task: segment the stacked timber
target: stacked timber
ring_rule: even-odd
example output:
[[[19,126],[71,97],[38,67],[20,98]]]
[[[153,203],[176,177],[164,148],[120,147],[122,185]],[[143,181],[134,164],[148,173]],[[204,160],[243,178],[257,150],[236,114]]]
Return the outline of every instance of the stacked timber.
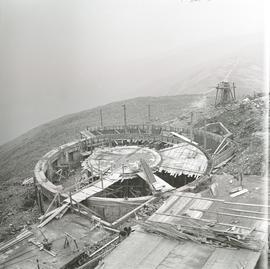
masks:
[[[25,230],[14,238],[8,241],[4,242],[0,244],[0,252],[3,252],[14,246],[25,239],[29,237],[34,234],[31,231],[27,230]]]
[[[263,249],[264,243],[262,240],[255,239],[251,234],[243,233],[238,230],[219,230],[209,226],[199,224],[199,223],[175,225],[162,222],[146,221],[148,222],[138,222],[145,231],[153,233],[178,240],[190,240],[196,243],[203,244],[208,244],[220,247],[243,248],[255,251],[260,251]]]

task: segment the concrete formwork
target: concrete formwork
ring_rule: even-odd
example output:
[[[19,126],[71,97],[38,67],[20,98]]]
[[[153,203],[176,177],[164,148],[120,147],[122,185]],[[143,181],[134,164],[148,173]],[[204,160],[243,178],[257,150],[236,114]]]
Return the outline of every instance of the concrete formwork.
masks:
[[[101,146],[123,145],[127,141],[135,144],[146,143],[153,145],[162,142],[168,146],[179,145],[184,143],[193,148],[200,154],[207,159],[207,164],[196,177],[198,177],[209,174],[213,166],[213,159],[215,165],[220,162],[229,155],[233,153],[232,149],[225,151],[225,158],[221,153],[212,159],[208,152],[204,150],[201,146],[191,142],[184,141],[181,138],[172,136],[170,132],[177,132],[182,134],[186,130],[165,127],[161,126],[133,125],[126,126],[115,126],[99,128],[87,128],[88,135],[86,138],[81,131],[81,139],[63,145],[52,150],[42,157],[36,165],[34,172],[36,181],[42,194],[51,201],[58,192],[63,199],[67,199],[69,191],[74,190],[66,190],[60,185],[54,185],[50,180],[54,175],[57,168],[62,167],[74,167],[79,166],[80,162],[84,159],[84,152],[88,152],[92,154],[93,150]],[[120,210],[119,204],[112,203],[116,209],[109,208],[107,197],[101,197],[98,201],[91,198],[87,199],[86,204],[95,208],[101,215],[112,219],[125,213],[129,210],[133,208],[133,204],[124,207]],[[210,133],[209,137],[219,143],[224,139],[224,135]],[[202,130],[197,130],[197,134],[202,134]],[[203,136],[209,133],[204,131]],[[145,198],[142,196],[142,203]],[[185,173],[184,168],[182,173]],[[113,214],[108,212],[114,212]]]

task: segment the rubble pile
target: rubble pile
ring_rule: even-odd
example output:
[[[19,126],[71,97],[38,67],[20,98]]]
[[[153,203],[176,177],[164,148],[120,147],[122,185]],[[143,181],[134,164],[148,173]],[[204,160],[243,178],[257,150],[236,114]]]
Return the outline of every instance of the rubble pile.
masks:
[[[222,171],[232,174],[237,174],[240,166],[245,175],[262,175],[265,173],[264,156],[264,141],[266,133],[267,133],[264,127],[264,123],[265,111],[267,111],[267,104],[268,100],[267,96],[256,95],[252,96],[249,96],[238,102],[218,109],[215,115],[206,122],[214,122],[221,121],[233,134],[233,139],[237,146],[237,152],[235,158],[224,167]]]
[[[137,212],[138,219],[145,219],[152,215],[163,203],[165,199],[164,197],[159,197],[154,203],[150,203],[146,205]]]

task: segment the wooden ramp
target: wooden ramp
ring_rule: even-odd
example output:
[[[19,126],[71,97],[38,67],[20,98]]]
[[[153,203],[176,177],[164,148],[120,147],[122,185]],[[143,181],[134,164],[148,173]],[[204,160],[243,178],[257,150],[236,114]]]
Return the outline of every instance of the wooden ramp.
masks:
[[[154,178],[155,178],[155,182],[152,183],[153,188],[157,191],[158,191],[164,192],[169,191],[176,189],[170,185],[162,179],[159,177],[153,174]],[[148,183],[150,182],[148,181],[144,172],[140,172],[136,174],[143,179]]]
[[[121,179],[120,174],[113,174],[113,175],[102,179],[95,182],[90,186],[80,190],[71,196],[73,201],[77,202],[77,203],[81,202],[94,195],[100,192],[104,189],[105,189]],[[70,198],[68,198],[63,201],[67,203],[71,202],[70,201]]]
[[[110,177],[104,178],[95,182],[88,187],[85,188],[71,195],[72,200],[72,204],[79,203],[96,194],[100,192],[104,189],[108,187],[121,179],[120,174],[112,174]],[[54,218],[58,215],[67,210],[70,205],[70,198],[66,198],[61,206],[47,213],[46,216],[44,214],[43,219],[44,221],[37,226],[40,228],[44,226],[48,223]]]

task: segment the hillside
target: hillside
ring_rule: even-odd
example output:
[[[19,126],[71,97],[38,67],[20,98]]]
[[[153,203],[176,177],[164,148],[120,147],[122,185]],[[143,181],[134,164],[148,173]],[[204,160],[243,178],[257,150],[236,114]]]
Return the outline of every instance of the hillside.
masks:
[[[99,111],[100,107],[65,116],[33,129],[21,136],[7,143],[0,147],[0,198],[0,224],[3,238],[12,231],[14,232],[23,225],[34,220],[33,216],[37,216],[36,208],[32,209],[33,203],[33,189],[21,186],[23,179],[33,175],[34,166],[41,156],[54,147],[79,138],[79,131],[83,129],[87,126],[94,126],[99,125]],[[102,107],[104,125],[123,124],[123,110],[122,106],[125,102],[127,109],[127,115],[128,123],[142,123],[147,121],[147,105],[150,104],[151,108],[151,113],[154,123],[159,123],[178,116],[186,109],[191,108],[201,99],[201,95],[180,95],[176,96],[152,97],[137,98],[108,104]],[[16,223],[15,227],[8,224]],[[9,203],[8,208],[5,203]]]
[[[152,122],[157,124],[169,120],[168,124],[178,127],[185,126],[190,119],[190,111],[194,112],[197,127],[202,124],[201,117],[207,118],[207,122],[222,121],[234,134],[234,140],[238,146],[238,151],[234,159],[220,171],[236,175],[239,166],[243,166],[244,174],[261,175],[265,174],[263,147],[263,139],[265,132],[262,122],[266,109],[267,97],[261,97],[260,93],[223,108],[213,108],[214,92],[205,95],[184,95],[157,97],[142,97],[108,104],[102,107],[104,125],[123,124],[123,110],[122,105],[126,103],[128,123],[142,123],[147,121],[147,105],[150,104]],[[36,221],[38,215],[37,208],[34,204],[34,194],[33,187],[25,187],[21,185],[23,179],[32,175],[35,164],[41,156],[54,147],[79,138],[79,131],[88,126],[99,126],[99,107],[93,109],[65,116],[31,130],[25,134],[0,147],[0,198],[0,223],[1,229],[0,242],[26,225]]]

